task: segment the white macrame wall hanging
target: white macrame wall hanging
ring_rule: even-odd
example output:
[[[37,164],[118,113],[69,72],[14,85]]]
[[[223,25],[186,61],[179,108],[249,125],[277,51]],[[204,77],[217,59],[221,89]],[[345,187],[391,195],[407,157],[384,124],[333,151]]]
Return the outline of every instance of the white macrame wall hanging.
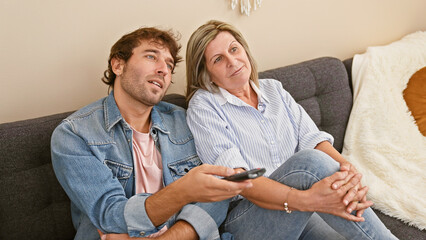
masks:
[[[261,6],[262,0],[231,0],[231,8],[234,10],[237,6],[239,2],[240,6],[240,10],[241,14],[245,14],[245,15],[249,16],[251,11],[252,5],[253,5],[254,10],[255,10]]]

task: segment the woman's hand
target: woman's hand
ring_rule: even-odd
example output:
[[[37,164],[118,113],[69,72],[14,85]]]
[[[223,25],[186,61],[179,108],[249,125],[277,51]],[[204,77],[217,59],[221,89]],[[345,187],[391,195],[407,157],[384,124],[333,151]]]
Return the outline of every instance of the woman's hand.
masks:
[[[361,216],[355,216],[350,214],[347,210],[347,205],[351,202],[357,200],[358,195],[360,196],[369,189],[362,189],[355,194],[349,194],[348,191],[358,185],[361,179],[361,174],[354,174],[348,171],[340,171],[314,184],[311,189],[304,191],[295,191],[298,194],[290,195],[289,202],[297,202],[295,198],[306,199],[302,204],[308,208],[306,209],[300,209],[307,211],[315,211],[327,213],[335,215],[351,221],[359,222],[365,219]],[[358,204],[355,206],[350,206],[356,211],[360,211],[372,205],[372,202],[366,201],[363,203]],[[337,182],[340,184],[338,189],[333,189],[331,185]],[[304,196],[296,196],[299,194],[307,194]]]
[[[367,207],[367,206],[371,206],[371,202],[367,200],[366,195],[368,191],[368,188],[362,186],[361,182],[348,191],[347,195],[344,198],[344,204],[347,206],[346,211],[350,213],[355,210],[357,210],[357,216],[361,217]],[[344,172],[346,171],[355,176],[358,172],[354,165],[353,165],[348,161],[327,141],[320,142],[315,148],[324,152],[340,163],[340,171]],[[337,180],[332,184],[332,188],[336,190],[338,189],[349,180],[350,174],[345,179],[341,179]]]
[[[344,200],[344,204],[347,205],[347,212],[350,213],[355,210],[361,208],[361,210],[358,210],[356,214],[357,216],[361,217],[367,207],[364,206],[369,206],[371,202],[367,201],[367,197],[366,197],[368,190],[367,186],[362,187],[361,180],[356,186],[349,190]],[[340,162],[340,171],[347,171],[355,175],[359,173],[356,167],[349,162],[345,160],[345,161]],[[348,179],[341,181],[336,181],[332,186],[333,189],[338,189]]]

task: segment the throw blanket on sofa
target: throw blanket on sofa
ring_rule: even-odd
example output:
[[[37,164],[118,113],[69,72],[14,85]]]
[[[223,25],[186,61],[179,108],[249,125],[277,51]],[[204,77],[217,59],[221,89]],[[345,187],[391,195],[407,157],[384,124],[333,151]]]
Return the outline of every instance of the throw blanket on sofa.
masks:
[[[405,102],[402,94],[411,76],[417,71],[426,65],[426,32],[418,32],[408,35],[400,40],[385,46],[367,48],[366,53],[354,57],[352,66],[354,93],[354,102],[344,141],[343,156],[354,164],[363,175],[363,184],[370,187],[368,197],[375,203],[374,207],[389,215],[397,218],[420,229],[426,229],[426,138],[420,132]]]

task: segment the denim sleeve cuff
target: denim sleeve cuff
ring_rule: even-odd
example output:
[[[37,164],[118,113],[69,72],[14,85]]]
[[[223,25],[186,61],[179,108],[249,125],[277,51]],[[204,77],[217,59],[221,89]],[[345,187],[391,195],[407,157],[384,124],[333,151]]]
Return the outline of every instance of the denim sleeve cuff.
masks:
[[[163,223],[160,227],[155,227],[148,216],[145,207],[145,203],[146,199],[151,195],[148,194],[139,194],[131,197],[126,204],[124,211],[124,216],[128,229],[128,233],[130,237],[144,237],[156,232],[160,230],[164,225]]]
[[[231,148],[221,153],[215,162],[215,165],[219,165],[228,167],[233,168],[240,168],[249,169],[249,167],[247,163],[243,160],[238,148]]]
[[[220,239],[218,228],[216,223],[210,215],[198,206],[192,204],[188,204],[183,207],[182,211],[178,215],[176,220],[183,220],[187,222],[194,228],[198,235],[200,240],[206,239],[210,240],[211,239]]]

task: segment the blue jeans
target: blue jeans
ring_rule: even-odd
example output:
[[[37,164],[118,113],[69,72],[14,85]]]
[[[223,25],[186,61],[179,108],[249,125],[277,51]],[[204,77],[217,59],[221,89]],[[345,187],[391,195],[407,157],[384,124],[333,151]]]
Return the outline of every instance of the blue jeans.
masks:
[[[290,215],[284,211],[270,210],[259,207],[246,199],[243,199],[236,203],[231,203],[230,211],[222,227],[225,232],[229,232],[233,235],[235,239],[242,239],[246,240],[255,239],[313,239],[317,240],[326,239],[378,239],[382,240],[389,239],[397,239],[384,225],[370,208],[366,209],[363,215],[365,222],[354,222],[329,214],[321,213],[293,211]],[[269,178],[300,190],[307,190],[315,183],[339,170],[340,167],[338,163],[326,154],[317,150],[304,150],[295,154],[271,174]]]

